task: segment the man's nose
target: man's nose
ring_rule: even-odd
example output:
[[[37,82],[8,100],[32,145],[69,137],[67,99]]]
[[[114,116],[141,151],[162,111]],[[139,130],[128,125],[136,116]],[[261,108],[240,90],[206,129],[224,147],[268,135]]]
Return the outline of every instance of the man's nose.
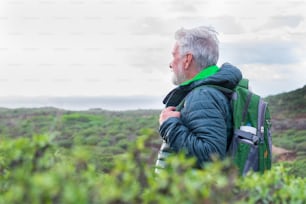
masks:
[[[172,68],[172,63],[169,63],[169,68],[173,69]]]

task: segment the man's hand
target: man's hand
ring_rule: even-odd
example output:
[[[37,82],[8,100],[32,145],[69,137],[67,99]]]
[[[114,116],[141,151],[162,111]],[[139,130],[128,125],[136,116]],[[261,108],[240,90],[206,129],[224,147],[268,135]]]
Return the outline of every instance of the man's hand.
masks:
[[[160,125],[165,121],[171,117],[175,117],[179,118],[180,116],[180,112],[176,111],[176,108],[174,106],[170,106],[168,107],[163,110],[162,111],[160,115],[159,122]]]

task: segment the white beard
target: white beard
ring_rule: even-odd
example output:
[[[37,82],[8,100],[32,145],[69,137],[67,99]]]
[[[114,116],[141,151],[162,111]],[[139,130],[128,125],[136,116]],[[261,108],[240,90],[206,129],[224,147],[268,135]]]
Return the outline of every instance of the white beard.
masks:
[[[182,64],[179,64],[178,68],[177,72],[178,71],[177,73],[173,72],[172,79],[172,83],[175,85],[179,85],[185,81],[187,80],[185,75],[183,71],[183,67]]]

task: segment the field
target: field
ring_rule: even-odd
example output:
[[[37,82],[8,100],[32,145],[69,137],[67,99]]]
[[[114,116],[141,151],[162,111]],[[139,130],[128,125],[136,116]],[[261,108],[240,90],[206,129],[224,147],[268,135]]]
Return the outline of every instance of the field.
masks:
[[[170,158],[173,168],[166,171],[160,175],[154,174],[154,164],[161,141],[157,131],[159,110],[146,110],[113,112],[99,109],[84,111],[70,111],[51,108],[23,109],[9,109],[1,108],[0,113],[0,173],[0,203],[167,203],[172,202],[187,203],[302,203],[305,198],[305,154],[306,150],[304,122],[303,117],[292,117],[288,119],[289,123],[295,123],[291,120],[299,120],[298,124],[287,129],[282,123],[282,119],[276,118],[273,137],[273,144],[279,148],[283,148],[287,150],[274,155],[273,169],[264,175],[252,174],[244,178],[238,176],[235,168],[229,160],[219,161],[207,166],[205,170],[190,170],[193,162],[182,155],[178,158]]]

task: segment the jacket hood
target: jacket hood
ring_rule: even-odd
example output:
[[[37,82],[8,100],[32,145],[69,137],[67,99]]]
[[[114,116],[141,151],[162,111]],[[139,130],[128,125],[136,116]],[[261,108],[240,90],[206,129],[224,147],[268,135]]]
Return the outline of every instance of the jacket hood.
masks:
[[[163,101],[163,103],[167,106],[177,106],[184,97],[193,89],[199,86],[206,85],[215,85],[223,87],[229,89],[233,90],[242,78],[242,74],[240,70],[236,67],[232,65],[229,63],[224,63],[220,68],[220,70],[215,74],[205,79],[195,81],[187,85],[181,85],[174,89],[167,95]]]

